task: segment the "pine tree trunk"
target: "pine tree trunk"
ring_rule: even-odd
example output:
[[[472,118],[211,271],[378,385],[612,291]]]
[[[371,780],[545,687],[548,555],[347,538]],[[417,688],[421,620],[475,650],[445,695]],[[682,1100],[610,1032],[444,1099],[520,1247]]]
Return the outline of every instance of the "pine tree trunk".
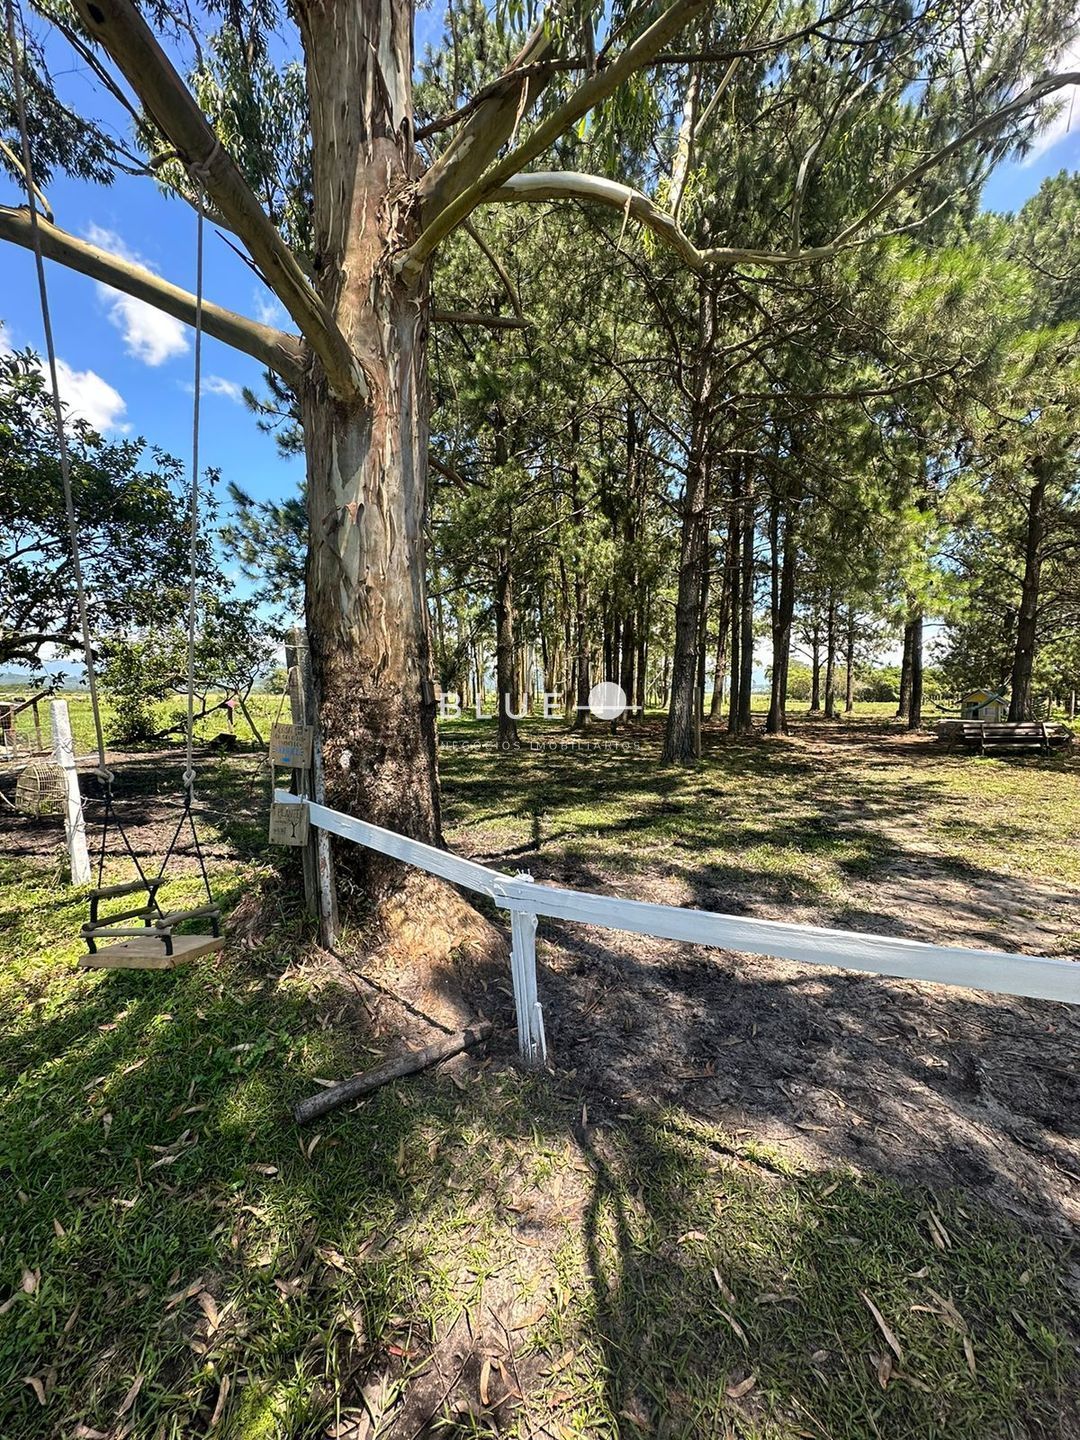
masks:
[[[579,554],[575,560],[573,629],[575,650],[574,667],[574,682],[575,688],[572,729],[587,729],[589,721],[588,699],[591,687],[589,621],[587,584],[582,568],[582,560]],[[574,458],[570,467],[571,504],[574,514],[580,510],[580,477],[577,462]],[[580,420],[575,412],[571,421],[571,439],[575,454],[580,443]]]
[[[712,384],[711,348],[715,324],[715,297],[709,284],[698,284],[698,346],[691,420],[691,440],[683,504],[671,692],[662,757],[662,763],[688,763],[700,754],[700,711],[698,685],[701,601],[704,571],[708,564],[709,505],[706,448]]]
[[[768,514],[770,622],[770,634],[772,645],[772,663],[770,669],[770,702],[765,725],[766,733],[777,733],[781,707],[779,696],[779,680],[776,644],[779,616],[780,566],[780,503],[775,488],[770,499]]]
[[[1033,717],[1032,679],[1036,647],[1040,584],[1046,523],[1045,504],[1049,467],[1039,458],[1033,464],[1034,481],[1028,500],[1025,541],[1025,563],[1018,620],[1016,645],[1012,670],[1009,720],[1016,723]]]
[[[722,718],[726,673],[728,638],[728,629],[730,622],[731,594],[731,547],[726,545],[717,618],[717,641],[712,695],[709,716],[710,722],[717,722]]]
[[[905,720],[909,717],[911,706],[912,660],[913,628],[910,619],[905,619],[903,645],[897,717]]]
[[[787,733],[786,703],[795,599],[797,549],[794,511],[790,501],[783,523],[783,541],[779,580],[774,579],[775,598],[772,637],[773,656],[770,707],[766,728],[768,733]],[[772,540],[774,573],[776,566],[775,553],[779,538],[773,526]]]
[[[754,555],[755,521],[754,499],[751,487],[747,478],[742,517],[741,637],[740,642],[740,687],[738,711],[738,733],[747,733],[753,728],[751,719],[754,647],[753,625],[754,615]]]
[[[911,622],[911,677],[907,727],[911,730],[918,729],[922,723],[923,687],[923,612],[920,606],[913,616]]]
[[[707,627],[711,574],[711,567],[707,548],[705,564],[702,568],[702,588],[699,609],[699,630],[696,693],[696,721],[698,729],[697,743],[699,751],[701,743],[700,727],[705,717],[705,699],[707,660]]]
[[[496,679],[498,742],[500,749],[517,747],[519,740],[515,719],[511,712],[517,710],[516,696],[518,678],[515,656],[511,555],[509,541],[499,543],[496,560],[495,611],[496,645]]]
[[[811,638],[811,697],[809,714],[814,715],[821,714],[821,637],[816,618]]]
[[[730,661],[730,678],[728,708],[728,733],[737,733],[738,727],[740,687],[741,683],[742,587],[741,541],[742,537],[739,500],[741,475],[737,471],[733,480],[733,496],[728,523],[728,553],[731,559]]]
[[[635,686],[635,667],[637,655],[637,648],[635,630],[635,617],[632,609],[628,609],[623,621],[622,636],[621,666],[619,683],[629,705],[634,704]]]
[[[830,593],[827,617],[826,642],[825,709],[825,718],[830,719],[836,718],[835,705],[835,675],[837,644],[836,625],[837,604],[834,595]]]
[[[847,621],[845,661],[846,672],[845,685],[845,715],[851,715],[853,711],[854,697],[854,674],[855,628],[854,613],[849,607]]]
[[[648,596],[640,601],[636,625],[637,643],[636,696],[635,700],[639,713],[643,715],[647,704],[647,673],[648,651],[649,611]]]

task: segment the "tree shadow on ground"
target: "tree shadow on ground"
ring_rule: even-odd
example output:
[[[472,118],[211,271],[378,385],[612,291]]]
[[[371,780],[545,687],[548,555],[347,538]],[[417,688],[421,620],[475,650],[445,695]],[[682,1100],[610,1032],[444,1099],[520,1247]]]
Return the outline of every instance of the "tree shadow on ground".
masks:
[[[537,1079],[516,1071],[504,967],[475,971],[474,1009],[491,1012],[501,1034],[492,1056],[389,1089],[307,1133],[292,1125],[287,1106],[326,1075],[344,1074],[400,1041],[392,1012],[373,1034],[342,977],[300,967],[304,922],[272,893],[240,904],[227,957],[170,973],[83,975],[0,1023],[5,1325],[0,1330],[0,1432],[28,1439],[131,1423],[133,1437],[214,1432],[231,1440],[268,1437],[478,1435],[517,1425],[520,1434],[705,1436],[821,1428],[832,1436],[983,1436],[1004,1421],[1033,1437],[1060,1400],[1065,1361],[1052,1247],[995,1218],[979,1202],[857,1175],[839,1146],[802,1165],[787,1160],[755,1119],[728,1132],[677,1066],[698,1061],[712,1033],[680,1012],[680,959],[662,976],[672,1013],[651,1013],[667,1049],[661,1067],[608,1073],[618,1058],[586,1009],[588,991],[552,971],[541,979],[558,1069]],[[868,1294],[900,1335],[908,1358],[882,1392],[878,1375],[887,1347],[859,1292]],[[935,1293],[955,1300],[978,1345],[978,1384]],[[789,1116],[783,1090],[761,1095],[760,1118]],[[729,1017],[757,1009],[758,986],[730,996]],[[424,996],[410,994],[407,1036],[415,1044]],[[949,1240],[939,1251],[926,1218],[932,1209]],[[689,1093],[675,1103],[660,1090],[670,1083]],[[643,975],[638,1007],[656,1000]],[[42,1384],[44,1407],[22,1376]]]
[[[233,1440],[337,1436],[342,1440],[397,1440],[489,1434],[692,1437],[827,1434],[836,1439],[1080,1435],[1070,1400],[1061,1232],[1077,1218],[1076,1022],[1065,1008],[981,997],[541,922],[541,985],[554,1071],[536,1080],[516,1071],[506,957],[431,973],[431,990],[453,983],[500,1027],[492,1053],[385,1091],[308,1133],[291,1124],[289,1103],[398,1046],[425,1042],[423,989],[362,1007],[347,972],[312,946],[302,918],[274,887],[241,899],[249,882],[233,877],[223,898],[235,907],[227,956],[168,974],[55,976],[73,957],[58,940],[24,980],[37,1004],[0,1010],[0,1228],[5,1236],[0,1323],[0,1432],[27,1439],[132,1424],[132,1440],[207,1433]],[[692,904],[711,904],[712,878],[696,876],[691,848],[678,878]],[[578,884],[608,891],[607,873],[575,862]],[[897,1359],[866,1301],[872,1301],[904,1352]],[[39,924],[41,891],[17,924]],[[754,897],[751,866],[735,878]]]

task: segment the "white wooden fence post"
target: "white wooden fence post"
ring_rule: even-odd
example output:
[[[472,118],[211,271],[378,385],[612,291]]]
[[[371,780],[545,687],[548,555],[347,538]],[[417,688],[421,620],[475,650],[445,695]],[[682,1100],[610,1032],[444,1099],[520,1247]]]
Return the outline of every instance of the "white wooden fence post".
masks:
[[[537,917],[534,912],[511,908],[511,963],[519,1041],[519,1052],[527,1065],[539,1067],[547,1062],[547,1050],[542,1007],[538,998],[536,974],[536,944]],[[518,875],[519,880],[531,880],[532,876]]]
[[[62,769],[64,781],[64,813],[66,842],[70,860],[71,883],[77,885],[88,884],[92,878],[86,839],[86,831],[67,702],[62,700],[53,700],[49,702],[54,761]]]

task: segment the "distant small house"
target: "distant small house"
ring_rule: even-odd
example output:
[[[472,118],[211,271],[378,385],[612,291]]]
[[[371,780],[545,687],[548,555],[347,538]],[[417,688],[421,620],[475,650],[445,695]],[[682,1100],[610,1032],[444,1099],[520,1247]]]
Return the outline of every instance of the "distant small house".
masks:
[[[1004,722],[1008,715],[1008,701],[1000,695],[986,689],[977,689],[961,694],[961,719],[997,723]]]

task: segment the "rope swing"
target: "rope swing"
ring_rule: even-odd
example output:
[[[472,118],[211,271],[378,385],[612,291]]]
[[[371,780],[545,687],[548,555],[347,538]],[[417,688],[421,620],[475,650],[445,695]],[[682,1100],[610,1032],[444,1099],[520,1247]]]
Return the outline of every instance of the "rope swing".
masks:
[[[220,907],[215,903],[193,813],[195,776],[193,752],[195,646],[197,609],[199,497],[199,459],[203,317],[204,200],[201,172],[189,166],[195,184],[197,216],[193,426],[189,513],[189,562],[187,608],[187,694],[183,810],[156,877],[149,879],[127,836],[113,805],[113,773],[108,767],[71,475],[71,462],[58,379],[58,369],[38,218],[38,193],[33,174],[27,115],[24,68],[25,44],[18,46],[15,0],[4,0],[25,185],[47,357],[52,406],[57,439],[67,529],[72,559],[81,639],[95,732],[98,764],[95,772],[103,786],[104,810],[97,888],[90,892],[90,920],[81,929],[89,950],[80,963],[87,968],[169,968],[180,960],[221,948]],[[185,825],[189,827],[208,904],[190,910],[166,913],[156,897]],[[116,830],[139,878],[107,887],[103,883],[110,824]],[[120,913],[99,915],[99,903],[143,892],[146,902]],[[174,934],[174,927],[196,918],[211,921],[211,935]],[[100,938],[121,941],[98,950]],[[138,919],[139,927],[122,923]]]

